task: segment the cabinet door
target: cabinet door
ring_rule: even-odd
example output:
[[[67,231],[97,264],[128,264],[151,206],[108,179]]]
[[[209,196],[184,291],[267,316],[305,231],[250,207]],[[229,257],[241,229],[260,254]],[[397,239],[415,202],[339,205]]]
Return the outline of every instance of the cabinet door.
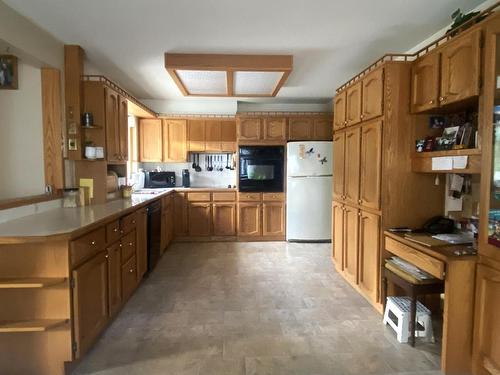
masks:
[[[357,284],[358,280],[358,236],[359,210],[346,205],[344,208],[344,241],[343,264],[343,269],[345,277],[354,284]]]
[[[74,288],[73,289],[73,302],[75,339],[77,343],[77,347],[76,358],[81,357],[90,347],[107,323],[108,317],[108,281],[106,252],[104,251],[99,253],[82,265],[73,271]]]
[[[137,272],[136,259],[133,255],[122,267],[122,288],[123,300],[126,301],[131,295],[135,289],[137,285]]]
[[[334,261],[335,265],[338,270],[343,270],[343,259],[344,237],[344,205],[341,203],[333,200],[332,205],[332,257]]]
[[[108,294],[109,312],[109,316],[114,316],[119,309],[122,303],[121,276],[121,252],[120,243],[118,242],[108,248],[107,251],[108,279]]]
[[[180,237],[187,236],[188,232],[188,223],[187,202],[184,193],[175,193],[173,200],[174,206],[174,215],[175,219],[174,224],[174,236],[178,236]]]
[[[263,229],[262,234],[264,236],[285,236],[285,202],[264,202],[262,206]]]
[[[119,97],[119,107],[118,111],[119,127],[119,147],[121,159],[123,161],[128,161],[128,100],[120,95]]]
[[[118,111],[119,107],[119,95],[114,91],[108,88],[105,88],[105,96],[106,126],[106,136],[107,158],[109,162],[121,162],[120,147],[120,142],[119,115]]]
[[[211,210],[210,203],[189,203],[188,208],[188,226],[189,236],[195,237],[206,236],[210,236],[211,232]]]
[[[334,116],[334,130],[338,130],[344,128],[346,125],[346,92],[345,90],[336,94],[334,100],[333,108]]]
[[[476,287],[475,322],[474,327],[473,350],[473,374],[484,375],[496,374],[500,373],[500,319],[498,319],[498,313],[500,310],[500,271],[481,264],[477,266]]]
[[[137,219],[136,234],[136,251],[137,269],[137,273],[138,281],[142,279],[147,270],[147,209],[143,208],[138,211]]]
[[[361,122],[362,100],[362,82],[360,81],[355,84],[347,88],[346,93],[346,117],[347,127]]]
[[[359,202],[359,190],[360,168],[360,128],[355,128],[346,132],[345,149],[345,166],[344,197],[347,202],[357,205]]]
[[[344,191],[345,184],[345,166],[346,162],[345,151],[345,147],[346,133],[342,132],[343,133],[336,133],[333,138],[333,174],[336,178],[333,178],[333,197],[344,200],[345,189]]]
[[[471,97],[479,95],[480,59],[480,46],[481,30],[474,31],[476,32],[458,36],[455,40],[450,41],[442,50],[441,55],[441,88],[439,100],[441,105],[456,102]]]
[[[323,140],[327,141],[331,141],[333,136],[333,127],[331,119],[327,118],[318,118],[313,121],[314,124],[313,129],[313,139],[319,141]]]
[[[212,212],[213,234],[215,236],[236,236],[236,204],[232,203],[214,203],[212,206]]]
[[[261,205],[258,203],[238,203],[238,236],[250,236],[257,237],[262,235],[261,216]]]
[[[262,138],[261,133],[261,128],[262,126],[260,118],[246,118],[248,119],[242,118],[244,119],[239,119],[238,124],[238,140],[248,140],[257,141]]]
[[[224,120],[220,121],[221,133],[221,151],[236,152],[236,144],[237,140],[236,133],[236,120]]]
[[[263,139],[270,141],[286,141],[286,118],[268,118],[264,120],[264,126]]]
[[[162,121],[159,119],[141,119],[139,123],[139,162],[162,162]]]
[[[313,140],[313,118],[290,118],[289,120],[288,139],[293,141],[306,140]]]
[[[205,120],[188,120],[187,123],[188,150],[194,152],[201,152],[205,151]]]
[[[439,73],[440,57],[439,53],[432,52],[418,59],[412,64],[411,73],[411,109],[413,113],[421,112],[438,106],[439,82]]]
[[[163,161],[168,162],[187,162],[187,129],[186,120],[163,120]]]
[[[221,134],[221,121],[217,120],[206,120],[205,123],[205,152],[218,152],[222,151]]]
[[[378,68],[378,69],[368,74],[362,81],[362,108],[361,119],[364,121],[383,115],[383,88],[384,72],[383,68]]]
[[[361,131],[360,187],[360,195],[359,204],[369,208],[380,209],[381,163],[382,133],[382,121],[380,120],[363,125]]]
[[[379,295],[380,267],[379,261],[380,257],[380,216],[370,213],[362,211],[359,220],[359,237],[358,241],[359,251],[359,287],[372,302],[377,302]]]

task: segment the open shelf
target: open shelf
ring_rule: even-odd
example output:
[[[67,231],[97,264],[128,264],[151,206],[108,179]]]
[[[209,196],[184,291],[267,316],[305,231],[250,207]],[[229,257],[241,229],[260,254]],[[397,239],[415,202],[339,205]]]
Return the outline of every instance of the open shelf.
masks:
[[[65,282],[67,278],[0,278],[0,289],[5,289],[42,288],[53,286]]]
[[[481,150],[477,148],[472,148],[470,149],[457,149],[440,151],[424,152],[419,153],[415,152],[412,156],[412,171],[420,173],[447,173],[470,174],[479,174],[481,170]],[[453,157],[456,156],[468,156],[467,168],[463,169],[439,170],[432,170],[432,158],[437,157]]]
[[[68,323],[69,319],[33,319],[35,320],[15,321],[0,321],[0,333],[30,332],[43,332],[48,330]]]

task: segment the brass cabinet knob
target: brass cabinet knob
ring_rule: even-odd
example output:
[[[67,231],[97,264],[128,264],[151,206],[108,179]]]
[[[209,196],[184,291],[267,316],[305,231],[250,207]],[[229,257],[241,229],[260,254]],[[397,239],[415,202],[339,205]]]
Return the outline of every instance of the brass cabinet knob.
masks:
[[[429,106],[430,105],[434,104],[434,100],[430,100],[429,102]]]
[[[133,246],[133,243],[131,242],[129,242],[129,246]]]
[[[132,224],[136,224],[136,221],[134,220],[132,220]]]
[[[114,232],[118,232],[118,228],[114,228],[113,231]]]
[[[360,117],[362,120],[364,118],[364,114],[361,114]]]
[[[120,233],[123,234],[125,232],[122,230],[120,230]]]
[[[438,98],[440,99],[439,100],[440,102],[444,102],[446,99],[447,98],[442,96]]]
[[[132,269],[130,269],[129,272],[132,273],[135,271]]]
[[[106,253],[105,258],[109,258],[109,255],[107,254]]]
[[[91,241],[91,245],[96,245],[96,241]]]
[[[360,200],[359,198],[358,203],[361,204],[362,202],[361,198]]]
[[[120,248],[124,246],[120,243],[119,246]]]
[[[361,216],[362,215],[361,212],[358,212],[358,216]]]

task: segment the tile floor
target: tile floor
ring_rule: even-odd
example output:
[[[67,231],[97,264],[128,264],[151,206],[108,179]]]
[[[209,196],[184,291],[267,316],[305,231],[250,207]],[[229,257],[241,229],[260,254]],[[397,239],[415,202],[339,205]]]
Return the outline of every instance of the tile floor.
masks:
[[[74,374],[112,375],[117,374],[179,375],[274,374],[325,374],[344,375],[391,374],[440,375],[438,349],[436,345],[424,344],[414,348],[398,343],[393,332],[381,324],[381,316],[336,273],[330,259],[330,244],[290,244],[283,242],[267,243],[227,243],[173,244],[148,279],[142,284],[114,322],[75,370]]]

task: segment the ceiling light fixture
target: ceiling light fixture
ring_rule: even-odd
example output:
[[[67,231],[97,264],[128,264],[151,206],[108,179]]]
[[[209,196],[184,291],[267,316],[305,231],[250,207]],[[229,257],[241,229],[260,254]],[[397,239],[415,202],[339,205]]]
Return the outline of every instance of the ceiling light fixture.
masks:
[[[247,97],[274,97],[285,83],[293,68],[293,55],[239,55],[217,54],[189,54],[165,53],[165,67],[184,96]]]

